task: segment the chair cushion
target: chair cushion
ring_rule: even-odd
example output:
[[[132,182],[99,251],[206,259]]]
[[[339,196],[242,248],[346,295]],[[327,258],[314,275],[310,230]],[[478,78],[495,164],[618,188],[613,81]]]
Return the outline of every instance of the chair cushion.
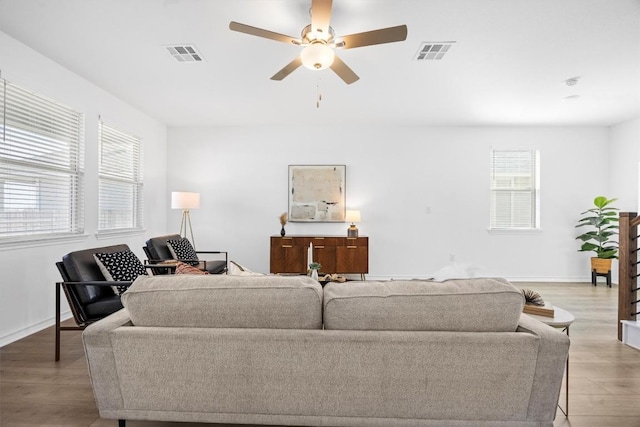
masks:
[[[220,274],[224,273],[227,267],[227,264],[225,260],[207,260],[206,262],[202,261],[200,263],[204,269],[206,265],[206,271],[212,274]]]
[[[504,279],[477,278],[472,279],[449,280],[442,282],[416,281],[364,282],[328,283],[324,289],[324,329],[361,330],[451,331],[466,332],[512,332],[516,330],[525,300],[520,290]]]
[[[106,253],[95,253],[94,257],[104,277],[109,281],[134,281],[139,275],[147,275],[145,268],[135,254],[129,250]],[[127,286],[116,286],[115,292],[119,294],[127,290]]]
[[[195,266],[199,264],[198,256],[190,241],[186,238],[181,238],[179,239],[171,239],[167,240],[167,244],[170,251],[174,259],[181,260],[191,265]]]
[[[319,283],[305,276],[284,277],[280,276],[245,277],[220,275],[172,275],[168,276],[140,276],[122,296],[123,305],[127,308],[133,324],[137,326],[235,328],[310,329],[320,329],[322,325],[322,288]]]
[[[178,234],[167,235],[159,236],[148,239],[145,243],[149,258],[152,260],[159,261],[171,259],[175,259],[172,255],[168,247],[167,240],[174,239],[179,239],[182,237]]]
[[[125,244],[117,245],[88,249],[71,252],[63,256],[62,263],[67,276],[62,279],[68,281],[80,282],[87,281],[102,281],[106,279],[102,273],[93,255],[98,252],[105,253],[129,250],[129,247]],[[90,286],[74,286],[70,288],[80,303],[84,305],[102,297],[114,295],[114,291],[109,287],[103,286]]]
[[[117,311],[122,309],[123,307],[120,297],[116,295],[105,297],[88,304],[84,305],[84,310],[88,321],[98,320],[103,318]]]

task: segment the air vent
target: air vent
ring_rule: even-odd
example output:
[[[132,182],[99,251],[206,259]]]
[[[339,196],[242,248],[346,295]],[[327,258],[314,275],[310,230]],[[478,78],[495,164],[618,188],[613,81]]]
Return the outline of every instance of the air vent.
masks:
[[[423,42],[420,46],[414,59],[419,61],[426,60],[441,60],[455,42],[448,41],[450,42]]]
[[[199,62],[203,61],[203,57],[197,50],[194,45],[175,45],[171,46],[164,46],[167,50],[177,61],[182,62]]]

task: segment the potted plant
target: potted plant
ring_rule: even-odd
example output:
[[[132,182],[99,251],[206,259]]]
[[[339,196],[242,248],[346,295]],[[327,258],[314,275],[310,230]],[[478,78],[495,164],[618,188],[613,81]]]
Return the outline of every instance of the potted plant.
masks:
[[[313,279],[318,280],[318,271],[322,268],[321,264],[316,262],[313,262],[309,264],[310,275]]]
[[[591,258],[591,268],[598,273],[608,273],[611,269],[611,259],[617,259],[618,247],[618,241],[614,238],[618,233],[619,226],[618,209],[610,206],[618,199],[608,199],[603,196],[599,196],[594,199],[594,207],[581,213],[582,216],[575,228],[586,226],[591,229],[575,238],[580,239],[583,243],[579,251],[589,252],[593,252],[597,255]]]

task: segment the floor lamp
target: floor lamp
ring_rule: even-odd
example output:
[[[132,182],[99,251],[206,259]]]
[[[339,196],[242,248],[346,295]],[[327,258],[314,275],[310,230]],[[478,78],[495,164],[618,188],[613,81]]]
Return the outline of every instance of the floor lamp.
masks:
[[[191,243],[195,250],[195,244],[190,216],[190,209],[198,209],[200,206],[200,193],[190,192],[171,192],[171,205],[172,209],[182,209],[182,214],[180,230],[180,235],[186,238],[188,231],[191,237]]]

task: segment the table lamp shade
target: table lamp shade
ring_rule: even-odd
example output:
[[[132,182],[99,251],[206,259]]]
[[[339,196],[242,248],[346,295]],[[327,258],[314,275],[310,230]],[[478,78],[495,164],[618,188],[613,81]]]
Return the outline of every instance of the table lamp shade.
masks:
[[[347,210],[346,213],[346,222],[356,223],[361,221],[361,215],[359,210]]]
[[[200,193],[190,192],[171,192],[171,208],[174,209],[184,209],[182,210],[196,209],[200,208]]]

